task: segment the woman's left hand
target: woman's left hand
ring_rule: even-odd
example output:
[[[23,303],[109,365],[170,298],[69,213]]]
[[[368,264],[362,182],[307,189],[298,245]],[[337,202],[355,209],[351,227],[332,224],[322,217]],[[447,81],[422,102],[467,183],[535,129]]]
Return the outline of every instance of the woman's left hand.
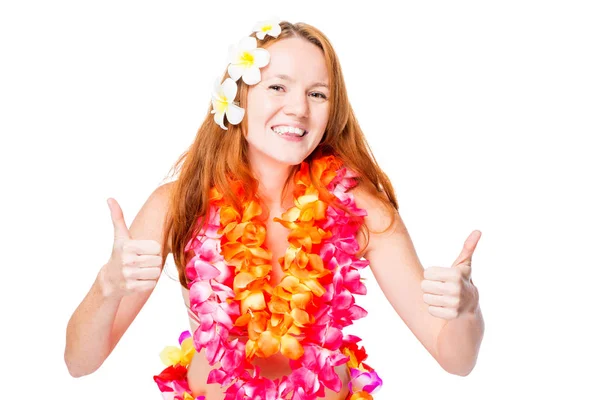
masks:
[[[429,267],[424,270],[424,279],[421,284],[421,287],[424,292],[423,298],[425,303],[429,305],[429,313],[434,316],[448,320],[455,319],[466,313],[473,313],[477,308],[479,300],[478,290],[474,285],[471,278],[471,260],[477,244],[481,236],[481,232],[476,230],[472,232],[465,242],[464,246],[459,256],[450,268],[444,267]]]

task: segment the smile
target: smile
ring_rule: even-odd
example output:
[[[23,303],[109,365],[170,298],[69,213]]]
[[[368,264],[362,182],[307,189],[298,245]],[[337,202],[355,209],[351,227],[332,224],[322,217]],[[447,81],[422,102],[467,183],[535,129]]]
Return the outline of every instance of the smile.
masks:
[[[278,132],[272,129],[271,130],[273,133],[287,141],[298,142],[302,141],[305,136],[307,136],[308,131],[304,131],[304,133],[300,134],[293,133],[285,131],[280,131]]]

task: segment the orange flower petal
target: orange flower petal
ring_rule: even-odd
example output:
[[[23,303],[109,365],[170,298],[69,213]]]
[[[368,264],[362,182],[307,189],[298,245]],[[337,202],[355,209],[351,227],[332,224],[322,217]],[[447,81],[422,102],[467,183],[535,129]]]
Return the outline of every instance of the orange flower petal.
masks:
[[[325,289],[317,280],[313,279],[308,279],[303,281],[304,284],[310,288],[310,289],[316,296],[321,297],[326,291]]]
[[[297,220],[300,215],[300,209],[296,207],[291,208],[282,214],[282,218],[286,221],[293,221]],[[275,219],[279,221],[279,218]]]
[[[312,295],[309,291],[308,293],[296,293],[292,295],[292,298],[290,304],[293,309],[299,308],[301,309],[305,309],[312,299]]]
[[[243,271],[235,275],[233,286],[234,284],[234,289],[245,289],[247,285],[257,279],[258,278],[248,272]]]
[[[269,310],[273,313],[277,313],[281,314],[290,312],[289,303],[283,299],[279,298],[272,298],[270,302],[269,303]]]
[[[260,247],[248,247],[247,249],[249,250],[254,257],[256,257],[267,260],[271,260],[272,256],[270,251],[262,248]]]
[[[281,339],[281,353],[287,357],[291,359],[296,360],[300,358],[304,353],[303,347],[298,340],[294,337],[286,334]]]
[[[295,260],[298,267],[304,269],[308,264],[309,259],[307,254],[306,251],[301,251],[297,253],[296,260]],[[308,246],[311,247],[311,245]]]
[[[247,360],[251,360],[254,356],[258,348],[256,341],[249,339],[246,343],[245,350]]]
[[[308,261],[312,269],[320,271],[323,271],[324,269],[323,261],[321,257],[317,254],[308,254]]]
[[[247,298],[250,295],[251,291],[249,290],[243,290],[245,291],[236,293],[234,299],[237,300],[243,300]]]
[[[253,218],[262,214],[262,210],[260,206],[256,201],[252,200],[246,205],[242,219],[242,222],[250,221]]]
[[[298,340],[302,340],[304,339],[306,335],[303,332],[301,328],[295,325],[292,325],[287,331],[287,333],[295,336]]]
[[[247,325],[251,318],[251,315],[249,314],[243,314],[238,317],[234,323],[235,326],[243,326]]]
[[[292,298],[292,294],[286,291],[285,290],[282,286],[276,286],[273,290],[273,296],[276,296],[283,299],[287,301],[290,301]]]
[[[222,195],[215,187],[212,187],[209,192],[209,199],[211,202],[221,200],[223,196]]]
[[[352,395],[349,400],[373,400],[373,399],[372,395],[367,392],[363,391],[359,391],[361,392],[357,392]]]
[[[291,312],[290,314],[294,320],[294,323],[299,326],[302,327],[310,322],[311,322],[311,317],[307,312],[303,310],[298,308],[294,308]],[[312,319],[314,320],[314,316]]]
[[[227,239],[233,242],[237,241],[244,233],[246,229],[246,227],[248,223],[244,222],[245,223],[240,223],[234,226],[227,234]]]
[[[246,313],[248,309],[255,311],[263,310],[266,306],[265,298],[263,293],[259,291],[252,291],[245,299],[241,301],[241,313]]]
[[[272,268],[270,264],[261,264],[259,265],[255,265],[251,266],[249,272],[258,278],[262,278],[268,275]]]
[[[250,331],[255,332],[259,334],[266,330],[267,325],[268,317],[265,312],[255,312],[250,315],[252,316],[251,320],[248,324],[248,330],[250,334]]]
[[[264,355],[268,357],[278,352],[280,348],[280,344],[279,339],[274,336],[271,331],[265,331],[261,333],[258,342],[258,346]]]
[[[293,276],[289,275],[287,275],[281,280],[280,285],[282,287],[289,292],[294,292],[295,290],[298,286],[300,282],[299,279]]]
[[[272,314],[270,321],[271,327],[275,327],[279,325],[283,320],[283,316],[280,314]]]

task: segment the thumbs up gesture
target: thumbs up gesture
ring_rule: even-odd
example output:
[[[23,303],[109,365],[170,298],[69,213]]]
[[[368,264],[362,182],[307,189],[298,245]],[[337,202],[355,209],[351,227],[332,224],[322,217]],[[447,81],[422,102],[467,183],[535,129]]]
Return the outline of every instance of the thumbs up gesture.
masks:
[[[481,236],[481,231],[473,231],[468,237],[460,254],[450,268],[444,267],[430,267],[425,269],[424,274],[424,279],[420,285],[424,293],[423,298],[425,303],[429,305],[429,313],[434,316],[448,320],[454,319],[467,312],[473,312],[477,308],[479,300],[479,294],[471,278],[471,263],[473,254],[476,246]]]
[[[100,283],[103,295],[107,297],[123,297],[132,293],[150,290],[155,287],[161,272],[162,257],[160,244],[153,240],[133,240],[125,222],[122,211],[116,200],[109,198],[107,202],[109,207],[114,228],[114,243],[110,259],[102,268],[100,272]]]

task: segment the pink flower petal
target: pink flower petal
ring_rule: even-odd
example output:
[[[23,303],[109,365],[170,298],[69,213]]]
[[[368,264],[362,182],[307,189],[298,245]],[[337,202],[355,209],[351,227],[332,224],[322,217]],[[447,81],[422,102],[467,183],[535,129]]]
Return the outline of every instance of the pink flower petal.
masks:
[[[186,330],[182,332],[179,337],[179,344],[181,345],[184,340],[191,337],[191,334],[189,330]]]
[[[190,303],[202,303],[208,300],[211,295],[212,295],[213,291],[211,286],[209,282],[203,281],[196,281],[191,285],[189,295]]]

